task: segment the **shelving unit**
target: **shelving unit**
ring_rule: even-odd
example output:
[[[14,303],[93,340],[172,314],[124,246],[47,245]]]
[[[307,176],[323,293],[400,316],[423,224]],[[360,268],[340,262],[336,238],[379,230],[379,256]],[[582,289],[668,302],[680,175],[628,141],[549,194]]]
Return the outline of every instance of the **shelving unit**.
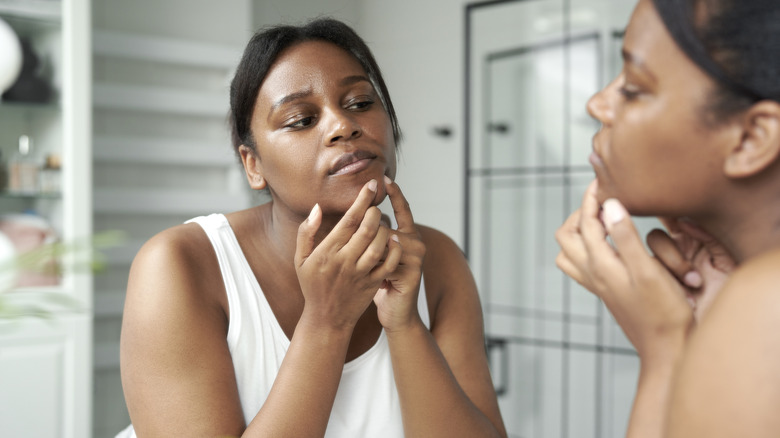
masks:
[[[35,210],[50,223],[62,242],[68,243],[87,240],[92,233],[91,126],[91,37],[90,0],[0,0],[0,18],[9,23],[20,37],[29,39],[41,62],[41,74],[54,88],[51,102],[40,104],[0,101],[0,149],[7,160],[16,146],[20,135],[29,135],[34,139],[33,156],[40,164],[47,153],[55,153],[61,157],[61,193],[17,193],[6,191],[0,193],[0,212],[7,213]],[[8,305],[33,305],[46,309],[50,314],[46,320],[31,317],[9,320],[0,316],[0,372],[3,388],[0,392],[0,425],[4,436],[21,436],[82,438],[91,436],[92,390],[92,274],[82,271],[65,271],[58,286],[19,288],[0,297]],[[67,267],[78,261],[75,255],[67,254],[59,261]],[[51,297],[70,300],[75,307],[59,306]]]
[[[179,224],[192,217],[217,212],[229,212],[249,207],[251,199],[238,162],[230,146],[227,128],[229,79],[240,58],[242,47],[132,31],[133,26],[124,21],[122,31],[104,27],[103,17],[96,17],[92,40],[95,79],[92,102],[95,118],[93,161],[95,172],[93,198],[96,230],[122,228],[130,236],[122,246],[105,251],[109,265],[105,276],[96,277],[94,316],[95,320],[94,359],[96,393],[94,432],[95,436],[112,436],[126,424],[119,374],[119,331],[129,268],[137,252],[150,237],[165,228]],[[110,7],[103,12],[110,16]]]

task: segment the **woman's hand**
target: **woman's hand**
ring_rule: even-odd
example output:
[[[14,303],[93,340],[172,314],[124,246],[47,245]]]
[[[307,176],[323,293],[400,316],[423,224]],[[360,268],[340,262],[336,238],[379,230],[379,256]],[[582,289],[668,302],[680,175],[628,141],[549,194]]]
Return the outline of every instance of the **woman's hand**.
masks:
[[[295,266],[305,301],[303,318],[335,328],[351,330],[370,304],[377,291],[398,266],[401,259],[401,245],[391,237],[388,229],[380,224],[381,211],[371,205],[377,191],[377,180],[371,180],[363,187],[354,203],[330,233],[314,248],[315,236],[322,219],[322,213],[318,205],[314,206],[308,218],[299,226],[295,259]]]
[[[416,228],[409,205],[397,184],[385,177],[386,191],[390,199],[398,227],[390,232],[399,239],[402,252],[400,262],[395,270],[387,276],[385,281],[374,297],[374,301],[377,307],[379,320],[383,327],[388,331],[398,330],[408,327],[420,318],[417,309],[417,302],[421,278],[422,264],[426,249]]]
[[[685,289],[687,298],[693,309],[695,321],[700,321],[736,264],[733,258],[722,244],[706,232],[689,221],[669,218],[659,218],[669,232],[657,229],[650,232],[647,237],[648,245],[656,257],[681,283]]]
[[[677,359],[683,348],[693,320],[692,310],[685,298],[685,290],[677,280],[660,262],[648,254],[626,210],[617,200],[611,199],[605,202],[603,208],[603,224],[599,217],[599,206],[596,198],[597,184],[595,180],[587,189],[580,209],[571,215],[555,235],[562,249],[555,262],[566,274],[601,298],[638,352],[645,366],[650,361],[661,361],[664,366]],[[615,247],[606,240],[608,234]]]

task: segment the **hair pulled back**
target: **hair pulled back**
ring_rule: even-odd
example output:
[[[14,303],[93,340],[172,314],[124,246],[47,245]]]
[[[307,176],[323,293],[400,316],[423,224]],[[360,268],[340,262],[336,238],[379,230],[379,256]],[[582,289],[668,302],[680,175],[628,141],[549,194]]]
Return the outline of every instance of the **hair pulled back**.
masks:
[[[399,143],[401,134],[394,108],[380,70],[369,48],[358,34],[347,25],[337,20],[329,18],[319,18],[300,26],[280,25],[259,30],[248,42],[230,85],[230,115],[231,135],[233,146],[236,151],[243,144],[254,149],[255,145],[251,130],[251,122],[255,105],[259,90],[271,67],[282,51],[298,43],[309,41],[323,41],[331,43],[349,52],[362,66],[376,91],[383,106],[390,118],[395,142]]]
[[[673,38],[687,56],[715,80],[719,85],[711,100],[711,112],[718,118],[725,118],[745,109],[757,101],[766,100],[780,101],[780,0],[653,0],[655,7]]]

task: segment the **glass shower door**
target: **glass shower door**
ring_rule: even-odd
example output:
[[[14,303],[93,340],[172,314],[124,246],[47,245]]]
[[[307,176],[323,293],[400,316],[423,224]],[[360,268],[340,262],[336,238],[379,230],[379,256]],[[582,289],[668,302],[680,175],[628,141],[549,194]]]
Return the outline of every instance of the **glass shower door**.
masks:
[[[583,191],[594,176],[588,162],[592,137],[599,126],[585,112],[585,103],[617,70],[621,34],[632,6],[623,0],[606,1],[544,0],[518,0],[467,5],[468,32],[467,59],[469,134],[467,148],[468,200],[467,253],[481,292],[492,367],[502,413],[511,437],[623,437],[636,384],[638,358],[600,301],[561,273],[554,264],[559,248],[553,236],[556,230],[579,205]]]

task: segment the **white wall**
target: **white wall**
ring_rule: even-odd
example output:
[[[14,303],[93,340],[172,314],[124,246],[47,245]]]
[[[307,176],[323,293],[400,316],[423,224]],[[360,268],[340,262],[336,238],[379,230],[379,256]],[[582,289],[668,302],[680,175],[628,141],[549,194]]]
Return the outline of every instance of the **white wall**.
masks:
[[[322,16],[330,16],[341,20],[353,26],[357,24],[361,7],[361,0],[253,0],[253,10],[252,14],[254,27],[259,28],[264,26],[280,24],[298,24],[315,17]]]
[[[416,221],[440,229],[463,246],[463,187],[464,183],[463,160],[463,21],[465,0],[364,0],[358,30],[372,48],[388,84],[404,135],[399,162],[398,181],[411,204]],[[449,127],[453,134],[447,138],[434,135],[433,128],[439,126]]]

